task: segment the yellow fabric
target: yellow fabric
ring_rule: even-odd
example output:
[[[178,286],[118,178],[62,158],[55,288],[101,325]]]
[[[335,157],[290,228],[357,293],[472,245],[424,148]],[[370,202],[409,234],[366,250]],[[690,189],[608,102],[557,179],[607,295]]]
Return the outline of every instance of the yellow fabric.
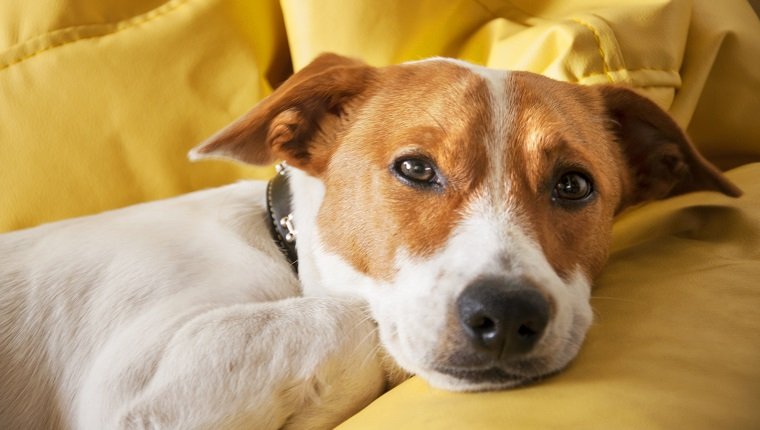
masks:
[[[183,193],[203,187],[231,182],[242,176],[269,176],[269,169],[252,169],[219,162],[189,164],[185,156],[188,150],[254,104],[271,90],[271,82],[283,79],[290,69],[280,10],[275,1],[257,1],[255,7],[249,1],[159,0],[85,0],[52,2],[39,0],[0,2],[0,209],[0,232]]]
[[[0,232],[168,196],[245,177],[268,175],[270,171],[215,162],[188,164],[186,151],[253,105],[289,74],[292,64],[297,70],[323,50],[357,56],[376,66],[435,55],[455,56],[494,67],[528,70],[583,84],[611,82],[631,84],[672,112],[710,159],[725,167],[743,166],[729,174],[748,194],[738,201],[702,192],[627,212],[616,225],[613,257],[593,293],[597,320],[579,357],[566,372],[531,387],[498,393],[454,394],[435,391],[417,377],[396,388],[341,426],[341,430],[384,428],[760,428],[760,291],[760,185],[760,155],[760,22],[746,1],[677,0],[254,0],[33,0],[0,2]]]

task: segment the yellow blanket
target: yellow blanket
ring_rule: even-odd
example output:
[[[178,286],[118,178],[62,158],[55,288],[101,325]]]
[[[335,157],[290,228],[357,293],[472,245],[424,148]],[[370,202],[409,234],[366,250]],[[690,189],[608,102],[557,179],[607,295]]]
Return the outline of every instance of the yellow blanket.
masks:
[[[246,177],[267,177],[271,170],[211,162],[188,164],[186,151],[253,105],[290,74],[323,50],[357,56],[376,66],[434,55],[454,56],[494,67],[528,70],[583,84],[613,82],[633,85],[667,109],[685,126],[702,152],[725,169],[747,195],[736,201],[713,194],[695,194],[630,210],[616,224],[614,254],[593,295],[597,319],[582,353],[567,371],[536,385],[512,391],[464,395],[438,392],[416,378],[395,389],[343,425],[342,429],[411,428],[760,428],[760,188],[760,151],[760,22],[748,2],[697,0],[417,0],[65,0],[0,1],[0,232],[169,196]]]

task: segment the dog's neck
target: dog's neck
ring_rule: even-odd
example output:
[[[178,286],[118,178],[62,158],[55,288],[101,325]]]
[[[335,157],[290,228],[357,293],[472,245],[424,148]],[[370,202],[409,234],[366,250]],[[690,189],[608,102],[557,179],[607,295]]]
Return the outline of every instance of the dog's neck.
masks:
[[[296,245],[297,233],[294,226],[294,218],[291,201],[292,200],[289,179],[285,163],[277,164],[277,174],[269,182],[267,186],[267,211],[269,219],[270,234],[280,250],[284,255],[295,272],[298,273],[298,256]]]
[[[297,230],[298,271],[304,295],[330,295],[336,293],[336,288],[326,288],[323,277],[323,271],[328,269],[332,280],[337,280],[337,284],[343,284],[343,278],[342,273],[335,273],[330,262],[325,260],[328,255],[322,244],[317,219],[325,194],[325,187],[321,180],[293,167],[287,167],[285,172],[289,179],[293,208],[293,222]],[[335,218],[341,214],[334,214]]]
[[[322,180],[293,167],[288,167],[286,173],[289,179],[293,206],[293,221],[297,230],[298,270],[303,294],[307,296],[326,296],[357,297],[365,299],[376,291],[382,291],[377,285],[379,281],[359,272],[340,256],[327,248],[321,236],[324,232],[320,231],[318,220],[326,189]],[[328,215],[336,221],[341,217],[356,215],[344,213],[332,213]]]
[[[313,253],[319,249],[319,238],[316,230],[318,213],[324,196],[324,188],[322,181],[309,175],[302,171],[288,166],[284,172],[289,180],[293,214],[293,222],[298,232],[297,242],[299,275],[304,293],[322,289],[318,286],[322,284],[320,271],[316,268],[316,263]]]

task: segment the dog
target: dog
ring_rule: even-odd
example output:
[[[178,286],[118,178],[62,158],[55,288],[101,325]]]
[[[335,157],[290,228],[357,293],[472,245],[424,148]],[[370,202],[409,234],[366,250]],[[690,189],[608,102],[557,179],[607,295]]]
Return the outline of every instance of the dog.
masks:
[[[737,197],[742,192],[697,152],[680,128],[657,105],[629,89],[611,85],[579,86],[524,72],[496,71],[453,59],[436,58],[379,68],[335,54],[323,54],[290,78],[252,110],[190,152],[191,159],[224,158],[263,166],[284,159],[285,166],[271,183],[251,181],[0,235],[0,429],[112,429],[331,428],[410,375],[417,374],[437,388],[460,391],[496,390],[522,385],[562,370],[576,356],[591,322],[590,289],[608,256],[613,218],[629,206],[702,189]]]

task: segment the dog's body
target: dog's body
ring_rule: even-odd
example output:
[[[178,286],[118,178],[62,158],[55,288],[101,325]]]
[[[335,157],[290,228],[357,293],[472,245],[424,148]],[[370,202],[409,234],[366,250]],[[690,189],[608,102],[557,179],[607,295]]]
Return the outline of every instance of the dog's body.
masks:
[[[296,276],[269,235],[265,213],[265,183],[243,182],[225,187],[8,234],[0,241],[2,294],[0,298],[0,374],[3,379],[0,429],[85,428],[281,428],[286,422],[298,428],[329,427],[376,396],[384,389],[384,375],[375,349],[378,342],[362,307],[350,300],[297,297],[301,294]]]
[[[631,203],[709,188],[736,196],[740,192],[696,153],[673,121],[652,104],[627,90],[613,87],[578,87],[526,74],[499,72],[441,59],[376,69],[343,57],[323,56],[293,77],[258,107],[193,152],[195,156],[224,156],[258,164],[282,157],[290,166],[300,274],[298,278],[268,232],[266,183],[248,182],[0,236],[0,428],[325,428],[335,425],[404,377],[393,361],[440,387],[459,390],[495,389],[513,386],[562,369],[576,354],[591,320],[590,284],[606,260],[612,217]]]

